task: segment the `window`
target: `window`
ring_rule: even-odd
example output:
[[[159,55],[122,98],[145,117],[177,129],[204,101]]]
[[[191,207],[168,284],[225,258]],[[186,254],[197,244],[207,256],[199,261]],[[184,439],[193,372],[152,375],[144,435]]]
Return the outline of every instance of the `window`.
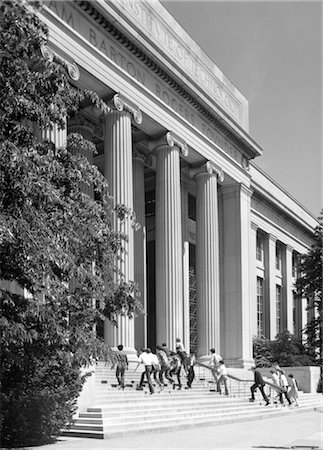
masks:
[[[264,321],[263,312],[263,279],[259,277],[257,277],[257,333],[258,337],[262,336],[264,334],[263,319]]]
[[[281,287],[280,285],[276,285],[276,330],[277,334],[281,332]]]
[[[280,246],[278,245],[276,245],[276,269],[280,271],[281,270],[282,256],[282,250]]]
[[[155,191],[153,190],[154,191],[149,191],[145,193],[145,216],[148,217],[155,216]]]
[[[263,257],[264,247],[263,237],[258,233],[257,232],[256,245],[256,259],[259,261],[263,261]]]
[[[188,218],[192,220],[196,221],[196,199],[193,195],[189,194],[188,195]]]

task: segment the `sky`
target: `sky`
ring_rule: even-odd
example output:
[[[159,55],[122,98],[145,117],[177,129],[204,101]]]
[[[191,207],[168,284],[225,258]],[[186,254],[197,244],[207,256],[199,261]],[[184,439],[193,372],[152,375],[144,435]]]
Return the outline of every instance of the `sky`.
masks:
[[[257,157],[253,162],[317,218],[323,206],[322,177],[322,13],[323,5],[321,1],[301,1],[223,0],[203,1],[183,0],[177,1],[167,0],[162,3],[187,32],[247,99],[249,103],[249,133],[263,149],[263,156]]]

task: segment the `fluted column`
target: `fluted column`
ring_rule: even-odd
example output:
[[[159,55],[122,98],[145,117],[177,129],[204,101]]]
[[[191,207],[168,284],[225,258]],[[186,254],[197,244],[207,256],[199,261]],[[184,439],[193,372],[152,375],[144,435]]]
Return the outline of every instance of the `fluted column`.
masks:
[[[134,232],[134,253],[136,260],[134,267],[134,279],[138,284],[141,293],[140,300],[144,309],[144,314],[135,318],[135,346],[137,350],[147,347],[147,322],[146,318],[147,308],[146,277],[146,236],[145,213],[145,197],[144,174],[144,163],[147,158],[147,156],[137,151],[134,151],[133,156],[133,183],[134,205],[134,211],[136,215],[136,220],[142,226]]]
[[[150,148],[155,150],[157,161],[156,188],[156,335],[157,346],[165,342],[174,350],[177,336],[183,340],[183,272],[181,212],[180,179],[180,151],[186,156],[188,152],[186,144],[170,132],[157,141],[150,143]]]
[[[67,130],[66,124],[64,129],[59,129],[57,125],[53,123],[53,127],[51,130],[47,128],[41,131],[41,135],[42,139],[50,141],[54,143],[56,148],[61,148],[66,146]]]
[[[79,114],[71,118],[68,122],[68,134],[74,133],[78,133],[85,139],[91,142],[93,138],[93,126],[85,119]],[[83,148],[79,148],[75,153],[79,154],[87,158],[88,161],[92,166],[93,162],[93,153],[91,147],[87,147]],[[93,184],[89,185],[82,183],[81,188],[83,192],[93,198],[94,196]]]
[[[105,175],[109,183],[113,206],[122,205],[133,210],[133,178],[132,155],[132,145],[131,122],[132,116],[138,124],[142,120],[140,111],[129,101],[117,94],[113,99],[113,104],[114,108],[106,114],[104,147],[105,161]],[[128,217],[122,224],[114,215],[114,228],[120,232],[125,233],[128,237],[127,241],[123,241],[124,252],[120,255],[121,257],[117,262],[119,272],[116,276],[118,282],[134,280],[134,250],[133,229]],[[105,325],[105,341],[111,346],[115,346],[119,344],[123,344],[128,354],[136,354],[134,347],[134,319],[119,314],[117,320],[118,326],[116,327],[106,320]]]
[[[216,352],[220,354],[220,309],[219,286],[219,249],[218,216],[217,184],[218,178],[223,181],[223,171],[214,164],[208,162],[200,168],[190,170],[191,176],[195,176],[197,184],[197,196],[196,201],[197,209],[196,232],[196,269],[197,291],[197,337],[198,355],[201,360],[205,359],[209,353],[210,348],[215,348]]]

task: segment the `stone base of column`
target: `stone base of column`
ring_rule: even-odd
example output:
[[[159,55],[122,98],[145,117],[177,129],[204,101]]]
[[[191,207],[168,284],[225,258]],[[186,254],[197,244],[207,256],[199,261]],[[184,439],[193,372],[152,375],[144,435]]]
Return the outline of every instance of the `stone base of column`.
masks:
[[[237,368],[241,368],[250,369],[253,365],[254,367],[255,363],[253,359],[249,360],[245,359],[225,359],[224,357],[224,362],[226,366],[226,367]]]

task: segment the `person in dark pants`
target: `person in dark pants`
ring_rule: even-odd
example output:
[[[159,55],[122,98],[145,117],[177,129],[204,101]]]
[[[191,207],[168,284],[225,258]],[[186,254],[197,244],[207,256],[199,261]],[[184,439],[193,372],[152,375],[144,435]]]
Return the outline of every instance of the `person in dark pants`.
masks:
[[[251,386],[250,391],[251,389],[251,395],[250,402],[254,402],[255,401],[255,397],[254,393],[258,387],[265,401],[267,406],[270,402],[264,391],[265,382],[264,381],[260,372],[256,367],[252,367],[251,369],[254,373],[254,379],[255,383]]]
[[[119,389],[124,389],[125,387],[125,370],[128,369],[128,360],[126,354],[123,353],[123,345],[119,344],[117,348],[118,348],[118,352],[115,353],[116,361],[115,360],[116,372],[116,377],[118,381]]]
[[[195,363],[195,355],[196,354],[192,353],[191,354],[188,358],[188,365],[187,384],[187,388],[190,389],[191,389],[192,384],[195,377],[194,365]]]
[[[175,375],[177,378],[177,384],[179,391],[182,387],[181,378],[181,372],[182,364],[180,356],[176,353],[174,352],[170,352],[170,359],[171,357],[170,363],[171,365],[170,376]],[[173,389],[175,389],[175,383],[173,383]]]
[[[139,385],[136,389],[138,390],[142,390],[143,386],[144,376],[146,376],[147,381],[149,388],[150,394],[154,394],[154,390],[151,378],[151,375],[153,372],[154,357],[153,356],[150,348],[146,348],[143,352],[139,357],[139,361],[136,368],[135,367],[134,372],[136,371],[140,364],[144,364],[145,370],[142,375]]]

